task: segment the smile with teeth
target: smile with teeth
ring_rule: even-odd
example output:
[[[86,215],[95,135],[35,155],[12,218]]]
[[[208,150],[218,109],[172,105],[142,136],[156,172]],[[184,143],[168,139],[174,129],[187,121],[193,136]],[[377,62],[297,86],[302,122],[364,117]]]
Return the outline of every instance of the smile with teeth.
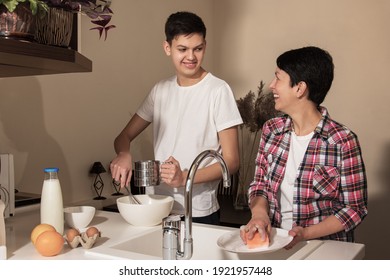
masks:
[[[196,66],[198,64],[195,62],[183,62],[183,64],[187,67],[192,68]]]

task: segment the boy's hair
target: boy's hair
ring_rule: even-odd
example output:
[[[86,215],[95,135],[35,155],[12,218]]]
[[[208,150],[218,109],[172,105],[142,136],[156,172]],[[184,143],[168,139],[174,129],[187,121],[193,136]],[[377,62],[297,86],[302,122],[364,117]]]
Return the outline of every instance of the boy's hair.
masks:
[[[206,36],[206,28],[201,18],[194,13],[188,12],[182,11],[184,12],[178,12],[170,15],[167,20],[165,25],[165,29],[166,41],[171,45],[172,41],[176,36],[181,35],[187,35],[195,33],[201,34],[205,40]]]
[[[326,51],[317,47],[310,46],[288,51],[284,53],[277,58],[277,64],[278,68],[286,72],[290,76],[291,86],[296,86],[300,81],[304,81],[307,84],[309,93],[309,100],[313,101],[316,105],[320,105],[325,98],[332,84],[334,73],[334,64],[331,55]]]

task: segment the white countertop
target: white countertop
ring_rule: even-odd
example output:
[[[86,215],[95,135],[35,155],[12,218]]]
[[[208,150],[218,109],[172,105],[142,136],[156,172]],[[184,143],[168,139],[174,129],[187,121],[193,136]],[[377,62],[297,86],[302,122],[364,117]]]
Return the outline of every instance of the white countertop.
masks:
[[[63,260],[86,259],[140,259],[149,259],[141,254],[127,251],[124,248],[116,249],[133,237],[137,237],[156,232],[158,237],[161,230],[161,225],[153,227],[136,227],[129,224],[117,213],[102,211],[97,211],[93,220],[89,226],[95,226],[101,231],[101,235],[92,249],[85,249],[81,246],[73,249],[66,243],[61,253],[54,257],[43,257],[36,251],[30,240],[30,235],[32,230],[39,222],[39,208],[26,211],[21,211],[14,216],[5,220],[6,229],[7,259],[14,260],[45,260],[50,259]],[[364,256],[364,245],[362,244],[332,241],[311,241],[289,252],[283,248],[276,253],[263,254],[264,259],[362,259]],[[215,240],[201,240],[196,234],[200,229],[203,231],[208,230],[213,231],[215,236],[224,232],[239,230],[236,228],[222,227],[194,224],[193,225],[194,250],[203,251],[204,246],[211,250],[210,245],[216,250],[220,250],[216,244]],[[158,259],[158,257],[152,257],[151,259]],[[162,250],[161,247],[155,250]]]

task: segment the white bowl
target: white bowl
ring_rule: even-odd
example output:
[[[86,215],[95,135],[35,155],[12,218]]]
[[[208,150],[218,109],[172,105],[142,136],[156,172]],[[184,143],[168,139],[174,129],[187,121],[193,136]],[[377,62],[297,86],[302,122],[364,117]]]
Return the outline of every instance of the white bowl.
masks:
[[[94,207],[90,206],[75,206],[73,207],[68,207],[64,208],[64,213],[65,221],[69,227],[75,228],[78,229],[84,228],[88,226],[92,220],[95,214],[96,209]]]
[[[124,196],[117,199],[117,204],[120,215],[129,223],[135,226],[153,226],[161,223],[163,218],[167,217],[170,213],[172,209],[174,200],[172,196],[156,195],[143,195],[134,195],[142,204],[135,204],[128,196]]]

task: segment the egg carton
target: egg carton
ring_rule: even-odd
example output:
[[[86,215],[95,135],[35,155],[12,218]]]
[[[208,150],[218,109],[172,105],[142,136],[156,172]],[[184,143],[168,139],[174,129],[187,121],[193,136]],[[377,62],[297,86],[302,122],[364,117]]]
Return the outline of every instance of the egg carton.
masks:
[[[65,239],[70,247],[73,249],[77,247],[81,244],[84,249],[90,249],[94,245],[96,241],[100,236],[100,231],[99,233],[95,233],[93,236],[89,237],[87,235],[84,231],[81,235],[75,236],[72,241],[69,241],[65,236]]]

